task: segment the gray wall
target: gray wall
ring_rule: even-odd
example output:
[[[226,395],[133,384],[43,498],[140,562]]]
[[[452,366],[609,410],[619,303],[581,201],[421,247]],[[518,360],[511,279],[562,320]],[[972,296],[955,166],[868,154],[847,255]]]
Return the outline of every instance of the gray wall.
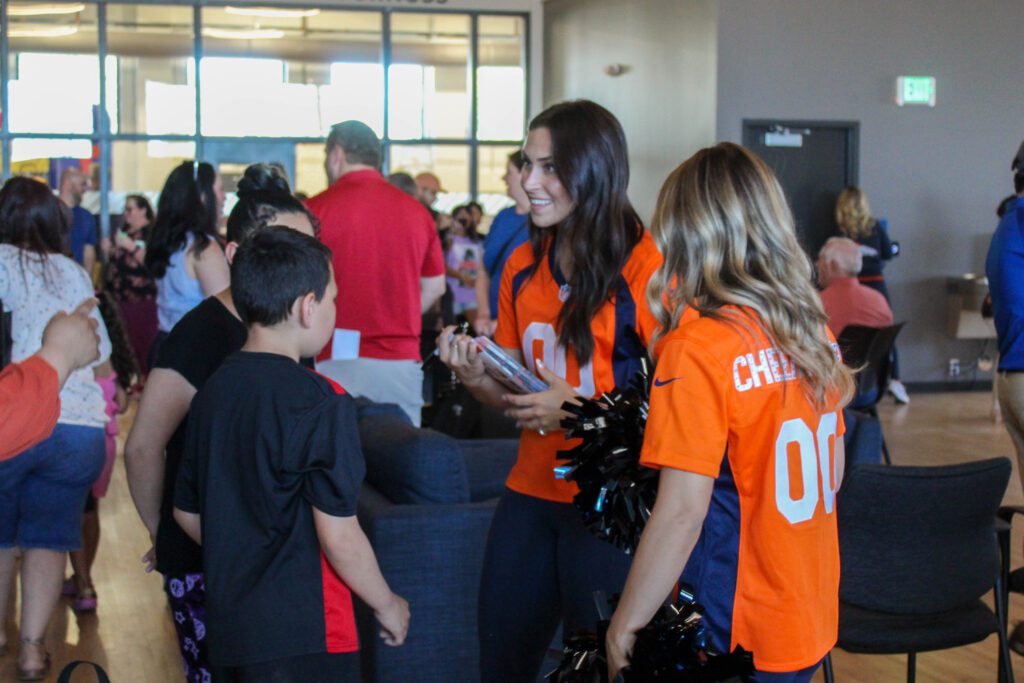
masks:
[[[611,110],[622,122],[630,149],[631,174],[630,197],[645,221],[653,211],[660,186],[669,171],[698,149],[714,141],[715,117],[716,28],[714,0],[644,0],[640,2],[617,0],[549,0],[544,6],[544,105],[575,98],[590,98]],[[604,69],[611,64],[624,64],[626,72],[616,78],[604,74]]]
[[[964,365],[978,355],[979,343],[953,340],[946,333],[943,277],[982,270],[989,237],[996,224],[994,209],[999,199],[1013,192],[1009,163],[1024,134],[1024,57],[1021,53],[1024,4],[1021,0],[750,0],[721,0],[718,5],[719,39],[717,137],[740,142],[743,118],[843,119],[860,121],[860,180],[877,215],[889,218],[892,236],[902,242],[903,252],[886,270],[897,319],[909,320],[900,341],[903,381],[944,381],[949,357],[959,357]],[[937,107],[897,107],[893,100],[897,75],[930,75],[937,78]]]

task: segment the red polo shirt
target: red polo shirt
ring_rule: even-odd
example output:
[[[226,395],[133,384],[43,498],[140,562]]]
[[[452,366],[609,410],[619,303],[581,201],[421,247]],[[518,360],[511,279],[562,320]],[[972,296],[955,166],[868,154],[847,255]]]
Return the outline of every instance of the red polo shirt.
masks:
[[[307,205],[321,222],[320,240],[333,251],[333,266],[338,289],[336,328],[360,331],[359,357],[391,360],[419,360],[419,341],[421,330],[420,278],[443,275],[445,271],[441,245],[431,215],[418,201],[389,184],[376,169],[348,172],[325,191],[307,201]],[[317,359],[330,359],[330,343]]]
[[[893,313],[888,303],[883,295],[870,287],[860,284],[855,277],[835,279],[821,294],[824,310],[829,319],[829,327],[837,337],[849,325],[859,325],[875,328],[886,327],[893,324]]]

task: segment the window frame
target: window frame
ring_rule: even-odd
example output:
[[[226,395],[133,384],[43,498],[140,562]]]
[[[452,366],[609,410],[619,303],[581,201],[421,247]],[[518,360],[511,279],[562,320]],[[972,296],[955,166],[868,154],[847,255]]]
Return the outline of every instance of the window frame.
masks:
[[[479,148],[519,146],[523,140],[479,140],[478,72],[480,43],[479,20],[482,16],[516,17],[523,22],[522,51],[524,114],[523,128],[524,134],[531,106],[531,12],[510,10],[442,9],[438,7],[353,7],[323,4],[315,2],[303,3],[303,8],[327,11],[351,10],[381,14],[381,61],[384,76],[383,145],[383,172],[389,172],[390,151],[393,146],[457,145],[468,148],[469,193],[475,200],[479,195]],[[469,135],[465,138],[440,138],[426,137],[394,140],[389,137],[389,70],[392,63],[392,17],[401,14],[467,14],[470,20],[467,66],[469,77]],[[200,0],[189,4],[193,10],[193,57],[195,61],[195,134],[179,135],[137,133],[112,133],[109,116],[99,116],[99,130],[81,134],[57,133],[12,133],[9,128],[9,110],[10,50],[8,0],[0,0],[0,113],[0,156],[0,178],[5,180],[11,176],[11,153],[13,139],[83,139],[91,141],[99,147],[100,179],[100,226],[104,236],[110,233],[110,207],[112,143],[124,141],[133,142],[163,141],[172,142],[194,142],[197,158],[202,159],[205,142],[267,141],[281,143],[324,143],[321,137],[230,137],[202,135],[201,62],[204,55],[202,33],[202,8],[248,4],[226,0],[211,2]],[[107,31],[107,6],[128,4],[181,5],[173,2],[155,2],[143,0],[85,0],[86,4],[95,6],[97,11],[99,82],[99,112],[107,112],[106,58],[108,54]],[[294,9],[296,5],[271,1],[258,3],[260,7]],[[49,0],[56,4],[73,4],[76,0]]]

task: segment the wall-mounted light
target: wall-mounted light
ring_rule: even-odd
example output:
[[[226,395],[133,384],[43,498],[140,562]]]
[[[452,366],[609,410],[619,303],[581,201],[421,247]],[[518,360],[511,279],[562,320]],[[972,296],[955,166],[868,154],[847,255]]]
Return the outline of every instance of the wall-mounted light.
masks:
[[[278,18],[303,18],[316,16],[320,13],[320,9],[292,9],[261,7],[243,7],[227,6],[223,10],[229,14],[242,16]]]
[[[64,37],[76,34],[78,31],[78,26],[42,26],[38,25],[32,26],[19,25],[10,29],[9,36],[13,38],[49,38]]]
[[[229,40],[247,40],[278,39],[283,38],[285,34],[284,31],[273,29],[224,29],[209,27],[204,27],[202,31],[203,36],[213,38]]]
[[[39,16],[72,14],[82,12],[85,8],[84,3],[67,3],[59,4],[55,3],[47,4],[23,4],[13,3],[8,5],[7,11],[9,16]]]

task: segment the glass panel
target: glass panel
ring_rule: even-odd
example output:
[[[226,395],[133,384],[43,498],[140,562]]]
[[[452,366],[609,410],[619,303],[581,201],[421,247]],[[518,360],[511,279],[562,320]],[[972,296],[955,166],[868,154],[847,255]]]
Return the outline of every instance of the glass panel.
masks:
[[[392,64],[389,69],[389,136],[393,139],[442,138],[466,138],[469,134],[469,115],[470,107],[468,82],[469,38],[469,16],[437,13],[395,13],[391,17],[392,47]]]
[[[123,211],[125,197],[130,194],[143,194],[149,199],[154,209],[160,192],[168,176],[174,168],[184,161],[195,157],[195,144],[188,142],[171,143],[156,141],[140,142],[114,141],[112,145],[111,190],[109,197],[109,205],[112,216],[111,228],[116,231],[120,225],[120,215]]]
[[[479,63],[477,71],[478,140],[518,140],[522,138],[525,127],[526,104],[525,55],[525,22],[522,17],[508,16],[481,16],[478,21],[479,39]]]
[[[312,197],[327,188],[327,177],[324,169],[325,157],[325,145],[321,143],[302,143],[295,146],[295,179],[293,191],[306,197]]]
[[[81,205],[92,213],[98,213],[99,205],[99,197],[97,192],[93,191],[99,184],[98,174],[100,166],[97,160],[92,157],[94,148],[90,140],[86,139],[34,138],[28,139],[14,138],[11,142],[11,175],[24,175],[36,177],[48,183],[51,188],[56,188],[60,173],[67,167],[77,167],[85,171],[90,181]]]
[[[383,71],[381,65],[381,14],[373,12],[228,7],[203,9],[203,35],[204,57],[201,67],[202,133],[210,136],[323,137],[334,123],[351,118],[362,119],[382,134],[383,128]]]
[[[389,151],[389,172],[404,172],[414,177],[421,172],[432,172],[440,178],[442,185],[442,190],[433,208],[444,213],[450,213],[452,208],[469,200],[469,147],[454,145],[391,145]]]
[[[195,83],[193,49],[193,13],[191,7],[176,7],[160,5],[127,5],[109,4],[107,8],[107,35],[109,55],[116,63],[118,101],[121,105],[115,130],[124,133],[169,134],[193,135],[195,131]]]
[[[19,2],[8,5],[10,46],[9,123],[11,132],[88,134],[94,132],[100,99],[98,49],[97,12],[95,5],[82,3],[59,4],[36,2]],[[108,112],[116,122],[117,87],[116,72],[111,59],[108,63],[108,77],[114,77],[108,84],[109,105]]]
[[[492,216],[508,206],[512,206],[514,202],[508,195],[504,177],[507,171],[509,154],[517,151],[520,147],[504,146],[488,146],[478,147],[478,196],[477,201],[483,206],[485,216]]]

